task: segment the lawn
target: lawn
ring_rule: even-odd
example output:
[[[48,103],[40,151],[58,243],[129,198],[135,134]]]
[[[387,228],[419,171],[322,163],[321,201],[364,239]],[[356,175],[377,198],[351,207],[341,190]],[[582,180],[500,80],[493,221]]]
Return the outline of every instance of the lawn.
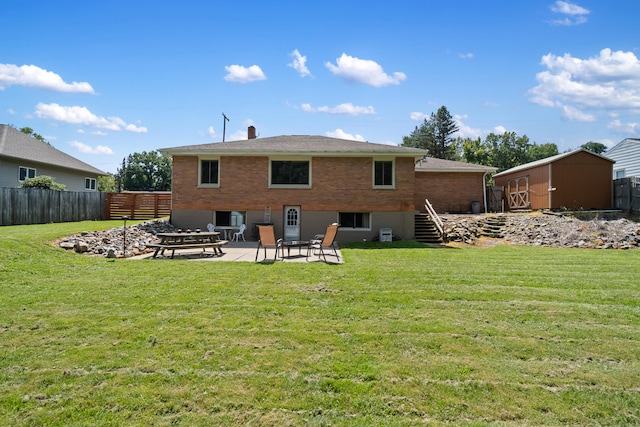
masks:
[[[430,248],[416,243],[356,244],[343,246],[344,264],[304,263],[264,264],[171,260],[112,260],[72,254],[48,244],[55,239],[82,231],[122,226],[120,221],[0,227],[0,425],[102,426],[125,425],[377,426],[440,425],[640,425],[640,251],[560,249],[501,245],[492,247]]]

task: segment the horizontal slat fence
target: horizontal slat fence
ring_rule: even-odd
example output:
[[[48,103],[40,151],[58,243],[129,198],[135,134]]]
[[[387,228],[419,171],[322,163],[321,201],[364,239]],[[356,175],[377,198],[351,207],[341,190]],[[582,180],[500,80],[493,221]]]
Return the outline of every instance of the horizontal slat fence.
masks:
[[[30,188],[14,188],[2,187],[0,191],[0,225],[16,225],[54,223],[104,219],[105,193],[95,192],[75,192]]]
[[[170,215],[171,211],[171,193],[106,193],[106,219],[118,219],[124,216],[128,216],[133,219],[148,219],[157,218]]]

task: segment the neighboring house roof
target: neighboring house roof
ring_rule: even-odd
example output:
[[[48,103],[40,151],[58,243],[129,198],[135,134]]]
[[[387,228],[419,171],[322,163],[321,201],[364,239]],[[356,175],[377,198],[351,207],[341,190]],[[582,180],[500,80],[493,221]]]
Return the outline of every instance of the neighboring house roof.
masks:
[[[106,173],[65,153],[22,132],[8,125],[0,125],[0,157],[4,156],[22,160],[42,163],[89,173],[99,175],[107,175]]]
[[[320,136],[298,135],[286,135],[235,141],[223,142],[175,147],[160,149],[161,153],[168,155],[222,155],[229,156],[252,155],[280,155],[351,156],[389,155],[418,158],[426,155],[426,150],[408,147],[380,144]]]
[[[416,172],[475,172],[492,173],[498,170],[494,167],[462,162],[448,160],[429,157],[425,157],[418,161],[415,168]]]
[[[566,157],[568,157],[580,152],[585,152],[592,155],[609,161],[615,164],[615,160],[610,159],[604,156],[599,155],[592,152],[583,148],[571,151],[552,156],[532,162],[520,165],[504,171],[494,175],[494,178],[513,173],[533,168],[552,163]]]
[[[605,154],[608,156],[612,154],[617,154],[618,151],[620,151],[624,150],[630,146],[640,147],[640,138],[626,138],[608,150]]]

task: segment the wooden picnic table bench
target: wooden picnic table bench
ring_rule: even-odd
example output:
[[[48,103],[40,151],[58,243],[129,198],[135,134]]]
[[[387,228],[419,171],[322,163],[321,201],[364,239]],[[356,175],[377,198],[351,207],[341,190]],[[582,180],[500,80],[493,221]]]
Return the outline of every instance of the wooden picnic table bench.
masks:
[[[174,259],[175,250],[186,249],[191,249],[202,248],[204,252],[208,248],[212,248],[215,255],[219,256],[223,255],[221,247],[229,243],[227,240],[219,240],[218,238],[220,233],[216,232],[187,232],[181,233],[176,232],[172,233],[157,233],[159,240],[151,243],[146,247],[155,248],[153,259],[159,254],[163,255],[165,250],[171,250],[171,258]]]

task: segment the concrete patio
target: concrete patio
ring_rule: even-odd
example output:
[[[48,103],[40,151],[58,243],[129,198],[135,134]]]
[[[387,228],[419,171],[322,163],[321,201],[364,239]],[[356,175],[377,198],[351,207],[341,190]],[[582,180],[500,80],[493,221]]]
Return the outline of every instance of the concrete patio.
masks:
[[[241,242],[230,241],[228,244],[222,247],[223,252],[223,256],[216,256],[211,249],[204,250],[200,249],[182,249],[176,250],[173,259],[181,260],[217,261],[240,262],[255,262],[258,242],[252,241]],[[308,258],[306,256],[306,249],[291,248],[290,256],[281,257],[282,253],[279,250],[276,262],[325,262],[319,251],[312,251]],[[171,251],[166,251],[164,255],[158,254],[157,258],[153,258],[153,252],[128,258],[138,260],[142,259],[157,260],[171,260]],[[267,249],[266,260],[264,250],[262,247],[259,252],[257,262],[268,263],[273,262],[275,249]],[[325,251],[328,264],[343,264],[343,259],[339,247],[337,250],[339,257],[339,261],[332,251]]]

